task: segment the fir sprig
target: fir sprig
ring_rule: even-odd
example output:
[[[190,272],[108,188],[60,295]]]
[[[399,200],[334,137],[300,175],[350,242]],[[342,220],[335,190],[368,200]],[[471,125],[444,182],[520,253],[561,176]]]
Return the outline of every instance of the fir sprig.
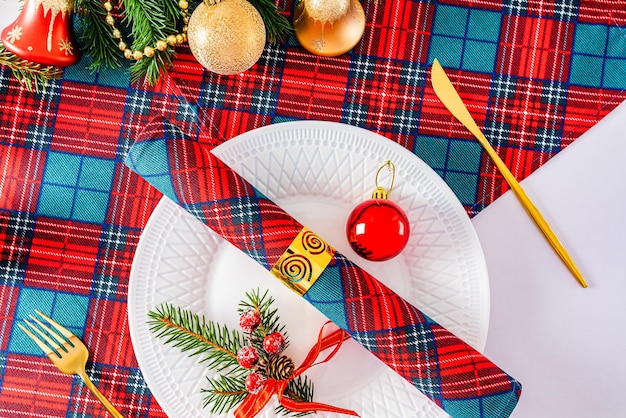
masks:
[[[170,34],[177,32],[178,27],[182,25],[182,14],[179,8],[177,0],[123,0],[125,14],[124,23],[129,27],[133,38],[132,49],[142,51],[147,46],[155,45],[158,40],[167,38]],[[153,57],[135,61],[131,67],[131,79],[134,83],[144,77],[150,85],[156,84],[162,75],[171,67],[175,52],[174,48],[169,46],[163,51],[155,49]]]
[[[257,10],[261,16],[265,24],[267,40],[271,42],[281,42],[285,40],[289,34],[293,32],[293,26],[289,21],[280,11],[273,0],[248,0]]]
[[[249,395],[245,386],[245,380],[251,370],[243,368],[238,362],[237,353],[244,345],[254,345],[266,361],[270,356],[263,351],[263,341],[267,335],[277,332],[284,334],[286,344],[290,343],[285,331],[285,326],[281,324],[277,309],[273,307],[275,300],[266,290],[263,294],[257,289],[246,293],[247,300],[240,301],[237,311],[241,314],[248,309],[254,309],[260,314],[261,323],[253,332],[243,334],[237,330],[230,330],[225,326],[216,323],[187,310],[164,303],[148,313],[150,330],[159,338],[165,339],[165,343],[178,348],[190,356],[201,356],[203,362],[217,374],[208,379],[208,388],[201,390],[204,395],[203,407],[210,407],[210,414],[221,414],[227,412]],[[283,395],[294,400],[312,402],[314,393],[312,381],[301,375],[290,380]],[[279,414],[301,416],[307,414],[293,412],[279,405],[275,412]]]
[[[22,59],[6,49],[0,41],[0,65],[4,65],[10,69],[15,77],[21,84],[25,86],[28,91],[34,91],[38,92],[47,86],[50,79],[60,78],[62,70],[56,67],[38,64]]]
[[[245,388],[245,380],[241,377],[234,377],[218,375],[212,379],[208,379],[209,389],[200,389],[205,395],[203,402],[203,407],[211,406],[210,414],[222,414],[230,410],[244,399],[248,394]]]
[[[121,61],[122,55],[112,34],[111,28],[105,21],[106,13],[101,0],[77,0],[75,3],[75,12],[78,18],[78,37],[85,54],[92,58],[88,69],[95,70],[105,67],[112,69],[117,69],[121,67]]]
[[[226,326],[221,326],[212,321],[208,321],[193,312],[176,307],[170,304],[163,304],[148,313],[150,330],[159,338],[164,338],[166,344],[171,344],[191,356],[203,356],[201,362],[205,362],[209,368],[215,369],[218,373],[227,369],[234,368],[238,374],[246,371],[237,364],[237,351],[245,345],[245,340],[241,334],[236,331],[229,331]]]
[[[304,402],[312,402],[314,395],[314,384],[305,376],[300,375],[296,379],[292,379],[289,383],[285,393],[291,398],[297,401]],[[311,414],[312,412],[295,413],[285,408],[279,404],[275,409],[275,414],[291,415],[299,417]]]

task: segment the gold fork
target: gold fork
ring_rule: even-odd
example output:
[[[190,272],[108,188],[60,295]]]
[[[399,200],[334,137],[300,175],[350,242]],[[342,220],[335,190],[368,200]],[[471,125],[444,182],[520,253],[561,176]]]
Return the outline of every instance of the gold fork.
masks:
[[[82,378],[88,388],[96,397],[113,417],[118,418],[124,418],[90,380],[86,373],[85,367],[89,354],[88,350],[82,341],[65,328],[38,310],[34,311],[50,325],[58,331],[58,333],[52,329],[35,316],[30,315],[31,320],[35,322],[34,324],[26,319],[23,321],[31,328],[29,329],[21,324],[17,324],[44,352],[58,368],[62,372],[66,374],[77,374]],[[41,337],[40,339],[35,333]]]

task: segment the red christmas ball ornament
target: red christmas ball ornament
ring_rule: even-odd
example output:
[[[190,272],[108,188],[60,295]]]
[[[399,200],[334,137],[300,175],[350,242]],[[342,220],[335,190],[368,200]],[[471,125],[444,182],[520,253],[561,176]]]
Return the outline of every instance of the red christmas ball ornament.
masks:
[[[261,316],[259,311],[253,308],[249,308],[242,312],[239,319],[239,323],[242,330],[247,333],[250,333],[257,329],[261,322]]]
[[[263,344],[263,348],[267,353],[272,354],[278,354],[282,352],[286,345],[286,341],[283,335],[279,332],[273,332],[265,337]]]
[[[256,394],[260,392],[263,387],[265,382],[265,378],[260,374],[256,372],[252,372],[246,377],[245,382],[245,387],[248,392],[252,394]]]
[[[395,167],[391,161],[387,161],[384,165],[380,167],[376,175],[376,186],[371,199],[359,204],[351,213],[348,218],[346,228],[347,238],[353,250],[360,256],[371,261],[385,261],[397,256],[407,244],[410,232],[410,224],[404,211],[396,204],[386,199],[393,186],[393,181],[395,177]],[[390,186],[388,190],[378,185],[378,177],[383,167],[388,167],[392,174]]]
[[[259,360],[259,356],[258,352],[256,348],[252,346],[245,346],[238,350],[237,355],[238,364],[247,369],[251,369],[255,367]]]

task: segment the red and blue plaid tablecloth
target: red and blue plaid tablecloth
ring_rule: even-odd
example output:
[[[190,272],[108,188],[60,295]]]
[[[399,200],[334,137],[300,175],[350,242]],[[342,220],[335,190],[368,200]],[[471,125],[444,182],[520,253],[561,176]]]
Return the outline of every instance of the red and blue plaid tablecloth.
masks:
[[[166,93],[171,82],[185,91],[187,100],[198,104],[208,119],[215,144],[260,126],[303,118],[337,121],[373,130],[415,152],[446,180],[472,217],[506,190],[506,185],[478,145],[445,110],[432,91],[428,77],[430,63],[436,56],[448,71],[475,118],[518,179],[522,179],[559,152],[626,98],[626,3],[622,1],[443,0],[437,1],[363,2],[368,23],[363,39],[351,53],[335,58],[321,58],[303,51],[292,37],[282,44],[269,44],[258,63],[244,74],[225,77],[205,72],[183,47],[170,76],[154,87],[132,84],[123,70],[86,71],[88,57],[41,93],[31,93],[20,87],[7,68],[0,69],[0,399],[0,416],[46,417],[65,416],[78,417],[105,416],[105,412],[79,379],[61,374],[19,330],[15,324],[38,307],[82,337],[93,355],[87,369],[96,384],[126,417],[165,416],[142,378],[131,345],[126,304],[132,258],[143,227],[161,195],[123,165],[124,158],[140,130],[165,106],[174,117],[180,110]],[[289,0],[279,5],[289,14],[295,5]]]

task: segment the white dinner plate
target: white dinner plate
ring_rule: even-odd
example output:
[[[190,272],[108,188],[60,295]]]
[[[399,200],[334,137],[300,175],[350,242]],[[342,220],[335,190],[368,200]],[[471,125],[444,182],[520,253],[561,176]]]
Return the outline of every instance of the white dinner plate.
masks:
[[[304,121],[275,124],[251,131],[225,142],[212,151],[262,192],[340,251],[441,324],[479,350],[484,348],[488,326],[489,294],[487,270],[481,247],[472,225],[460,202],[437,174],[415,155],[387,138],[359,128],[330,122]],[[226,242],[169,199],[163,198],[151,216],[140,240],[132,266],[128,299],[130,332],[139,365],[152,392],[169,417],[209,417],[207,408],[203,410],[201,388],[207,388],[206,377],[214,374],[196,359],[192,358],[154,338],[148,329],[146,312],[166,301],[236,329],[238,322],[237,306],[247,291],[269,289],[291,342],[286,354],[292,357],[297,367],[316,340],[319,329],[326,320],[317,310],[281,284],[263,268]],[[355,410],[363,417],[443,417],[447,416],[416,389],[352,340],[348,340],[330,362],[310,368],[305,374],[315,382],[315,401]],[[398,257],[384,262],[369,262],[359,258],[351,249],[345,237],[345,222],[351,210],[359,203],[369,198],[374,188],[378,168],[389,158],[396,166],[396,178],[390,198],[404,209],[411,224],[409,243]],[[276,397],[258,417],[273,417]],[[390,180],[382,170],[380,183]],[[319,418],[338,414],[318,413]]]

